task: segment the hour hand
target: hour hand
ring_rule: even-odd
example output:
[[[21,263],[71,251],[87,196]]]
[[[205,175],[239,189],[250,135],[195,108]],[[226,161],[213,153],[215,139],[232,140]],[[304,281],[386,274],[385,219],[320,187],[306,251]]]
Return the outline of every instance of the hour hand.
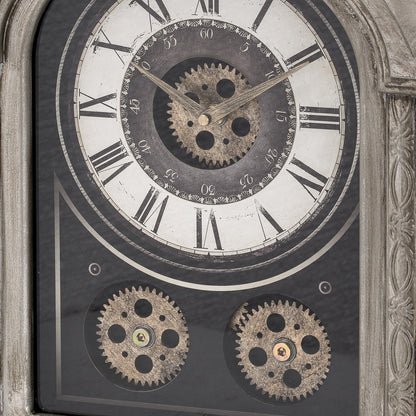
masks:
[[[185,109],[192,113],[197,118],[202,114],[203,108],[197,103],[187,96],[179,92],[179,91],[151,73],[133,62],[132,61],[132,65],[141,73],[167,94],[175,101],[181,105]]]
[[[248,90],[237,96],[231,98],[215,106],[212,110],[210,109],[205,110],[200,117],[200,124],[202,120],[205,124],[213,123],[220,121],[233,112],[269,90],[289,77],[310,64],[310,62],[305,62],[278,76],[277,77],[267,81]]]

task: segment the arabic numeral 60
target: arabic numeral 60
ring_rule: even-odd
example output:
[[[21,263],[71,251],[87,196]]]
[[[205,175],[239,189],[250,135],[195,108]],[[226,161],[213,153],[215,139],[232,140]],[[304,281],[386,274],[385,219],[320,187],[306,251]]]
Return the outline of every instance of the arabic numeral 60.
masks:
[[[209,28],[202,28],[200,32],[200,37],[205,40],[209,39],[209,40],[213,39],[214,35],[214,33],[213,29]]]

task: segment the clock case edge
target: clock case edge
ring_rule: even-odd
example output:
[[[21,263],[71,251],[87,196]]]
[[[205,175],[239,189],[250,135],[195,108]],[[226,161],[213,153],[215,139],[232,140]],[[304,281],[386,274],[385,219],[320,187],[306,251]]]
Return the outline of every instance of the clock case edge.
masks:
[[[376,19],[365,6],[366,1],[350,0],[346,1],[326,0],[344,26],[355,49],[361,76],[361,117],[360,268],[360,416],[415,415],[415,269],[414,265],[415,229],[415,166],[414,162],[415,112],[416,78],[403,80],[389,74],[390,58],[401,59],[408,53],[403,46],[403,39],[397,36],[398,23],[392,13],[386,15],[381,26],[377,26]],[[0,5],[1,101],[0,171],[1,233],[1,310],[0,415],[33,415],[35,384],[33,351],[35,344],[33,333],[33,286],[34,276],[32,238],[33,234],[32,117],[32,48],[39,20],[50,0],[2,0]],[[386,7],[384,0],[371,0],[382,8]]]

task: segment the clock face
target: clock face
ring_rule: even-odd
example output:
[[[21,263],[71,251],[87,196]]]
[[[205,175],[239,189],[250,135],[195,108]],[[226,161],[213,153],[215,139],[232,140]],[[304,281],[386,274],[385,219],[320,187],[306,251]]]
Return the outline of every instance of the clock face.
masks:
[[[321,0],[52,0],[40,27],[35,55],[37,250],[38,407],[46,412],[98,415],[135,414],[142,409],[149,416],[197,414],[224,415],[358,415],[359,398],[358,249],[358,72],[352,48],[338,20]]]
[[[116,237],[108,245],[139,267],[152,263],[151,270],[162,279],[172,279],[178,283],[195,282],[210,286],[261,285],[270,279],[280,280],[313,261],[319,251],[334,244],[353,213],[342,206],[354,177],[358,151],[357,120],[358,90],[350,51],[324,17],[315,11],[309,2],[257,1],[159,1],[150,2],[124,0],[102,8],[91,2],[89,8],[96,9],[97,21],[80,18],[65,49],[58,82],[57,107],[63,151],[76,183],[102,224],[97,226],[97,232],[106,240],[109,228]],[[159,268],[162,263],[171,265],[169,274]],[[225,274],[218,281],[218,271]],[[154,258],[162,261],[154,266]]]

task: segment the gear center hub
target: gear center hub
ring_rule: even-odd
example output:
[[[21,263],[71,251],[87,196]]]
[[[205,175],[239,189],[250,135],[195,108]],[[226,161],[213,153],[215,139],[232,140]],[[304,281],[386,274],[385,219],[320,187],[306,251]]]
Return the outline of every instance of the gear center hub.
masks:
[[[150,327],[146,325],[140,325],[135,328],[132,335],[132,339],[134,344],[140,348],[147,348],[151,347],[154,343],[155,339],[155,335],[154,330]]]
[[[290,339],[282,338],[277,341],[273,348],[273,355],[277,361],[281,362],[288,363],[292,362],[295,358],[297,354],[296,346]]]

